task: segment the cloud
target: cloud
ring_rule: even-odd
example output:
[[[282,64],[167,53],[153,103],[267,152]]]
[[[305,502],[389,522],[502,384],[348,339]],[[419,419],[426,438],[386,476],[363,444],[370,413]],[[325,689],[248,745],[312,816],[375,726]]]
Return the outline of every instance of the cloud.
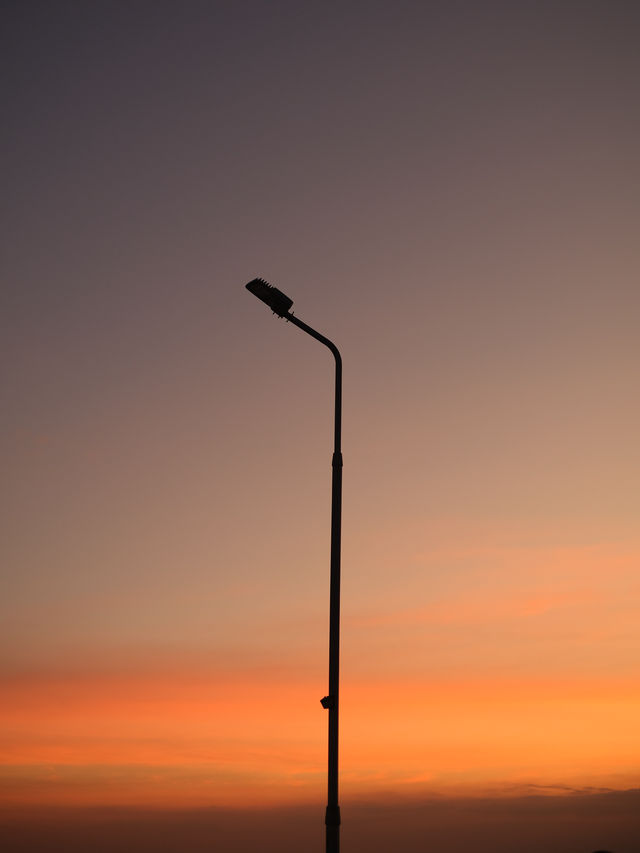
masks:
[[[394,588],[382,599],[369,601],[368,606],[345,611],[346,624],[359,629],[423,626],[477,626],[528,620],[562,611],[568,622],[577,621],[580,611],[590,616],[597,607],[599,627],[615,611],[618,624],[631,597],[640,593],[637,577],[640,554],[640,543],[608,543],[534,546],[514,543],[488,543],[481,537],[478,543],[458,542],[454,536],[450,542],[441,541],[414,559],[420,567],[419,575],[408,571],[401,592]],[[630,614],[636,620],[635,611]]]
[[[425,625],[454,625],[458,624],[471,625],[494,624],[498,621],[507,621],[542,615],[553,610],[575,607],[601,600],[595,592],[579,589],[562,593],[554,590],[524,592],[518,595],[504,596],[497,594],[490,595],[479,593],[463,596],[420,607],[407,608],[403,610],[370,613],[352,618],[350,622],[354,627],[365,628]]]
[[[558,795],[518,795],[467,798],[453,797],[407,799],[392,792],[382,797],[342,802],[341,838],[344,849],[382,853],[394,848],[407,853],[424,853],[425,848],[455,853],[538,853],[542,850],[564,853],[602,849],[624,852],[636,849],[640,828],[640,792],[638,788],[612,792],[568,791]],[[223,849],[229,853],[255,853],[256,849],[291,853],[322,848],[324,802],[319,798],[317,804],[286,808],[225,810],[219,808],[155,810],[140,808],[49,809],[37,807],[0,811],[0,841],[5,849],[44,853],[53,851],[106,853],[116,849],[133,850],[137,853],[172,853],[176,850],[189,850],[194,853]]]

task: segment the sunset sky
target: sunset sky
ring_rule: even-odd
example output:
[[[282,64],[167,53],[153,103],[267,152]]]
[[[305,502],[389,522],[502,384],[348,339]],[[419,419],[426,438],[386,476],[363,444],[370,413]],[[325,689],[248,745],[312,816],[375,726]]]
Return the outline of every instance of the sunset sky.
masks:
[[[338,343],[344,362],[341,798],[349,850],[377,849],[361,810],[391,800],[414,815],[402,851],[422,851],[432,814],[415,803],[458,802],[472,825],[472,802],[500,802],[518,834],[534,823],[522,802],[590,797],[611,834],[579,842],[623,852],[640,831],[636,795],[640,785],[640,401],[638,390],[640,298],[640,12],[628,2],[204,2],[47,2],[10,0],[2,4],[2,470],[0,644],[0,817],[6,822],[53,807],[252,810],[307,809],[320,850],[326,787],[326,714],[318,701],[327,691],[329,526],[333,367],[329,352],[246,293],[244,283],[261,275],[293,298],[296,315]],[[472,837],[478,851],[503,851],[485,824]],[[634,804],[611,824],[607,800]],[[578,850],[568,828],[562,852]],[[348,825],[350,803],[363,834]],[[448,853],[469,849],[451,840]]]

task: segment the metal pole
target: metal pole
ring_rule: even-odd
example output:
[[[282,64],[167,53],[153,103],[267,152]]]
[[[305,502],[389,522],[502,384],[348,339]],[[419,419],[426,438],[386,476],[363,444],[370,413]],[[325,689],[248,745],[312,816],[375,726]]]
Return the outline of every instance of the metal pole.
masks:
[[[342,360],[339,351],[333,343],[293,315],[287,312],[281,315],[329,348],[335,357],[335,393],[334,448],[332,460],[332,495],[331,528],[329,641],[329,693],[321,701],[323,707],[329,711],[328,728],[328,798],[325,816],[326,832],[326,853],[339,853],[340,843],[340,825],[341,821],[338,794],[339,699],[340,592],[342,473],[343,462],[341,450],[342,370]]]

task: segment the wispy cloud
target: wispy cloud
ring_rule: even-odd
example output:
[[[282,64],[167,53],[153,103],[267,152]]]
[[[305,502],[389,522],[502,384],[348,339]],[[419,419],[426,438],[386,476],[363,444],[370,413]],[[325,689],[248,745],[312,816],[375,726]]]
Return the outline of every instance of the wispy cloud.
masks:
[[[396,626],[411,626],[424,624],[439,625],[452,625],[456,624],[475,625],[539,616],[554,610],[572,608],[602,600],[595,592],[577,589],[563,594],[550,591],[545,593],[538,591],[505,597],[481,595],[463,596],[425,606],[390,612],[378,612],[352,617],[349,623],[356,627],[366,628]]]

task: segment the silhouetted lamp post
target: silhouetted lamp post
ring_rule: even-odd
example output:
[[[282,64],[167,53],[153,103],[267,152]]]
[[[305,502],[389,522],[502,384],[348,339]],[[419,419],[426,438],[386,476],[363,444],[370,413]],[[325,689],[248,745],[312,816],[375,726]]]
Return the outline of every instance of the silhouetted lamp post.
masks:
[[[332,492],[330,582],[329,656],[329,692],[321,701],[322,706],[329,711],[328,730],[328,801],[325,818],[326,830],[326,853],[339,853],[340,808],[338,802],[338,732],[339,710],[339,659],[341,516],[342,477],[341,428],[342,362],[338,348],[329,340],[290,313],[294,301],[259,277],[246,284],[247,289],[270,307],[275,314],[286,319],[323,344],[331,351],[335,359],[335,405],[334,448],[332,460]]]

